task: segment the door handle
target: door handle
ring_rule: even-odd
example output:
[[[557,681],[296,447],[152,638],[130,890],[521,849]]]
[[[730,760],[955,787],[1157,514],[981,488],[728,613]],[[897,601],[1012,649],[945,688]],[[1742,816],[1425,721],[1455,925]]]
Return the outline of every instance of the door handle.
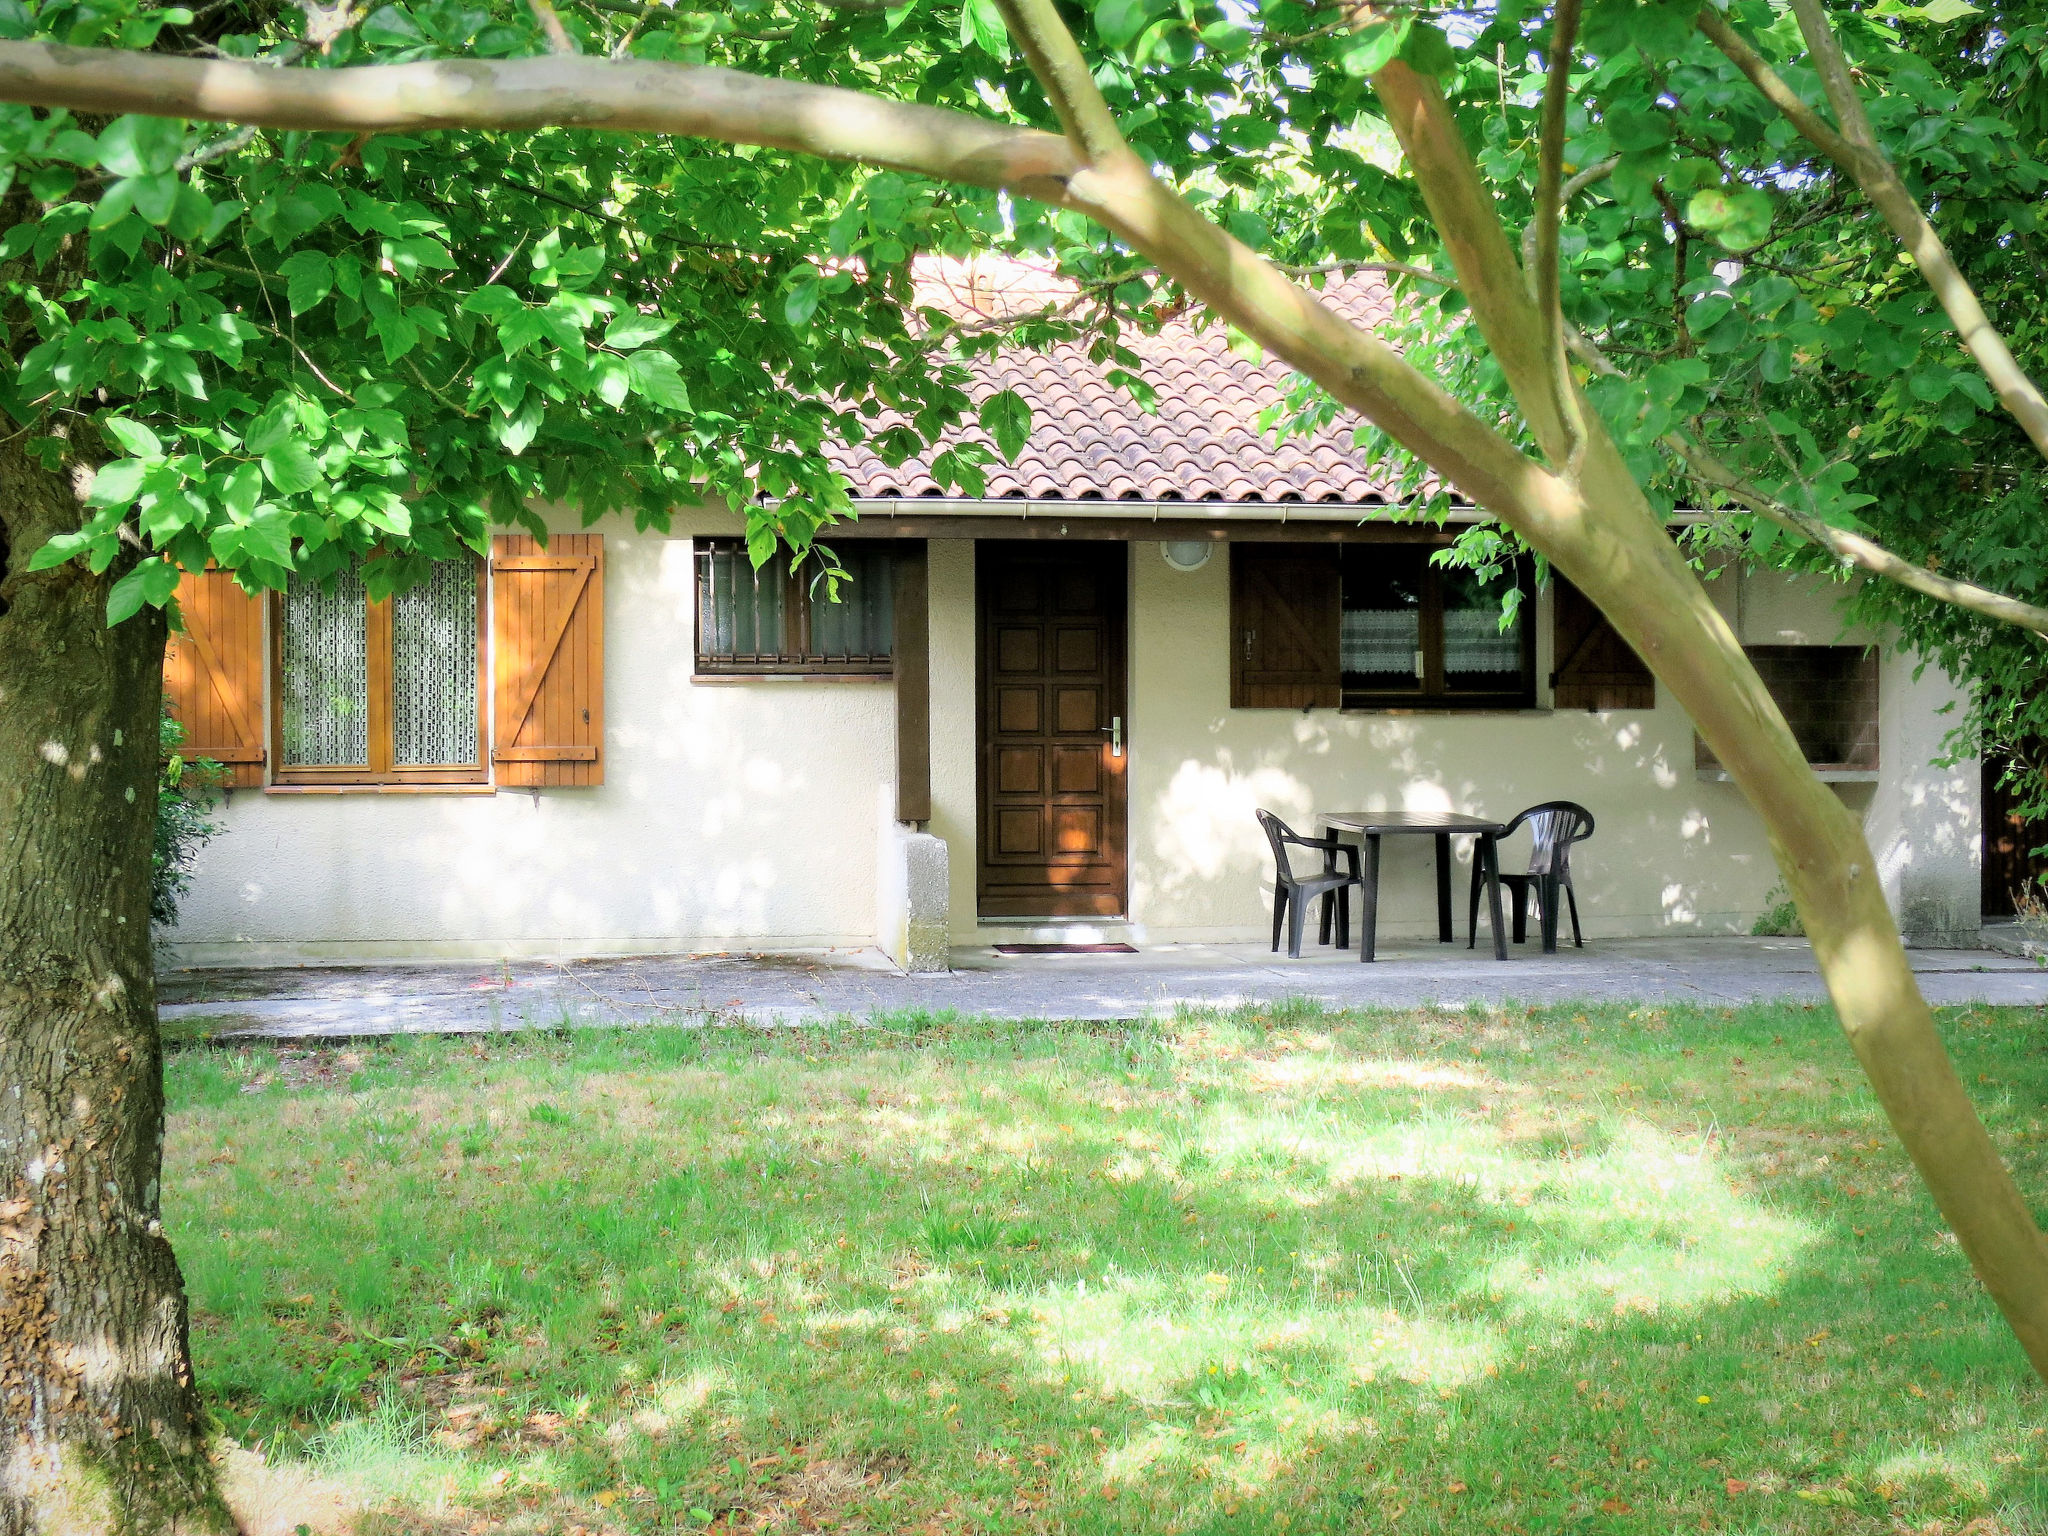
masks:
[[[1112,757],[1120,759],[1123,755],[1123,744],[1121,715],[1112,716],[1112,722],[1110,726],[1101,728],[1112,735]]]

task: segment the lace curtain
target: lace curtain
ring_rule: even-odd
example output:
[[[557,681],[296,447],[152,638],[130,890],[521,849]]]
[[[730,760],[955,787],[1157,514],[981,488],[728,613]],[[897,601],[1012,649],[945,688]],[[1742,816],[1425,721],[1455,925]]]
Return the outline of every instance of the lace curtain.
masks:
[[[436,562],[428,579],[390,600],[391,760],[398,767],[467,766],[479,763],[476,568],[470,561]],[[325,583],[293,577],[284,593],[281,644],[283,766],[368,767],[371,761],[369,718],[370,655],[367,593],[358,561]]]
[[[394,761],[398,767],[470,765],[478,762],[477,637],[476,574],[469,562],[436,562],[430,579],[392,598],[392,718]]]
[[[351,564],[326,583],[293,577],[283,596],[282,651],[282,743],[286,766],[366,766],[368,762],[368,710],[367,599],[359,564]]]
[[[1341,668],[1346,673],[1420,677],[1420,613],[1416,607],[1388,609],[1354,609],[1343,612],[1340,636]]]
[[[1518,625],[1503,632],[1500,627],[1500,606],[1496,600],[1484,607],[1446,608],[1443,618],[1444,628],[1445,672],[1452,677],[1470,674],[1515,674],[1522,665],[1522,643]]]

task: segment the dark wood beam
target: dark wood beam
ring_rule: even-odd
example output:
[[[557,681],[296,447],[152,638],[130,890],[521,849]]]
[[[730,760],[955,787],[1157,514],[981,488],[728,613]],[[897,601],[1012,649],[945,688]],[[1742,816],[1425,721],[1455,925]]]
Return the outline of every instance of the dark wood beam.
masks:
[[[1317,520],[1269,522],[1093,517],[1034,516],[1029,518],[956,514],[894,515],[867,513],[857,520],[834,523],[823,535],[823,541],[858,538],[983,539],[1025,540],[1046,539],[1133,541],[1183,541],[1318,543],[1363,542],[1445,544],[1455,539],[1459,524],[1441,528],[1429,523],[1353,522]]]
[[[921,541],[910,541],[895,552],[893,585],[896,779],[896,817],[900,822],[922,824],[931,819],[931,761],[928,568],[926,548]]]

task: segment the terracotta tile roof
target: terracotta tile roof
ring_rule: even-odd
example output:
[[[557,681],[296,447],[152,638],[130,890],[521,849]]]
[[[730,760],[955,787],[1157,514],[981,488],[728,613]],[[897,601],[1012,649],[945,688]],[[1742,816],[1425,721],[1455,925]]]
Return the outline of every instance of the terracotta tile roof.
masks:
[[[998,460],[987,472],[990,499],[1274,502],[1380,505],[1403,498],[1390,477],[1373,471],[1353,444],[1349,417],[1278,446],[1256,427],[1258,413],[1276,399],[1290,372],[1274,361],[1255,362],[1230,350],[1220,324],[1198,330],[1186,319],[1175,319],[1150,336],[1126,332],[1125,342],[1143,361],[1139,373],[1158,393],[1158,412],[1149,416],[1073,343],[1045,352],[1011,351],[977,362],[970,393],[977,405],[1002,388],[1014,388],[1033,407],[1033,435],[1014,466]],[[1004,313],[1007,306],[1038,305],[1062,292],[1059,279],[1036,269],[1006,265],[997,270],[934,265],[919,272],[920,298],[960,315]],[[939,487],[923,454],[892,468],[866,448],[837,445],[830,452],[858,498],[917,498],[959,494]],[[1392,298],[1378,279],[1361,276],[1329,286],[1323,298],[1349,319],[1370,324],[1386,319]],[[978,426],[969,426],[947,438],[994,444]]]

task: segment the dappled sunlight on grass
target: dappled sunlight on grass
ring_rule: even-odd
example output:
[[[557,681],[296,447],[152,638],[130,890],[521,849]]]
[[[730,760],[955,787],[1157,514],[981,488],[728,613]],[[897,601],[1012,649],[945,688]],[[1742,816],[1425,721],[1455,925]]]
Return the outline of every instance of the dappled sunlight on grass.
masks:
[[[781,1529],[1189,1532],[1339,1530],[1862,1531],[1908,1520],[2000,1536],[2044,1501],[2043,1444],[2024,1367],[1859,1095],[1829,1021],[1804,1009],[1707,1014],[1608,1011],[1188,1016],[1163,1029],[941,1024],[837,1032],[660,1031],[330,1054],[313,1070],[284,1052],[199,1052],[173,1057],[172,1203],[207,1393],[235,1432],[347,1486],[397,1529]],[[2018,1021],[1973,1025],[1974,1072],[2003,1087],[2005,1127],[2033,1172],[2048,1069]]]
[[[440,1515],[477,1498],[508,1481],[497,1470],[436,1446],[418,1417],[391,1403],[367,1414],[338,1417],[306,1441],[305,1452],[325,1476],[348,1487],[357,1499],[368,1505],[402,1504],[424,1514]]]
[[[1820,1237],[1815,1223],[1773,1211],[1755,1198],[1734,1193],[1718,1160],[1695,1141],[1689,1145],[1633,1118],[1616,1127],[1608,1144],[1593,1156],[1549,1163],[1524,1202],[1512,1196],[1536,1236],[1475,1271],[1467,1289],[1501,1306],[1509,1319],[1531,1313],[1567,1324],[1635,1312],[1648,1314],[1767,1294],[1782,1282],[1804,1249]]]

